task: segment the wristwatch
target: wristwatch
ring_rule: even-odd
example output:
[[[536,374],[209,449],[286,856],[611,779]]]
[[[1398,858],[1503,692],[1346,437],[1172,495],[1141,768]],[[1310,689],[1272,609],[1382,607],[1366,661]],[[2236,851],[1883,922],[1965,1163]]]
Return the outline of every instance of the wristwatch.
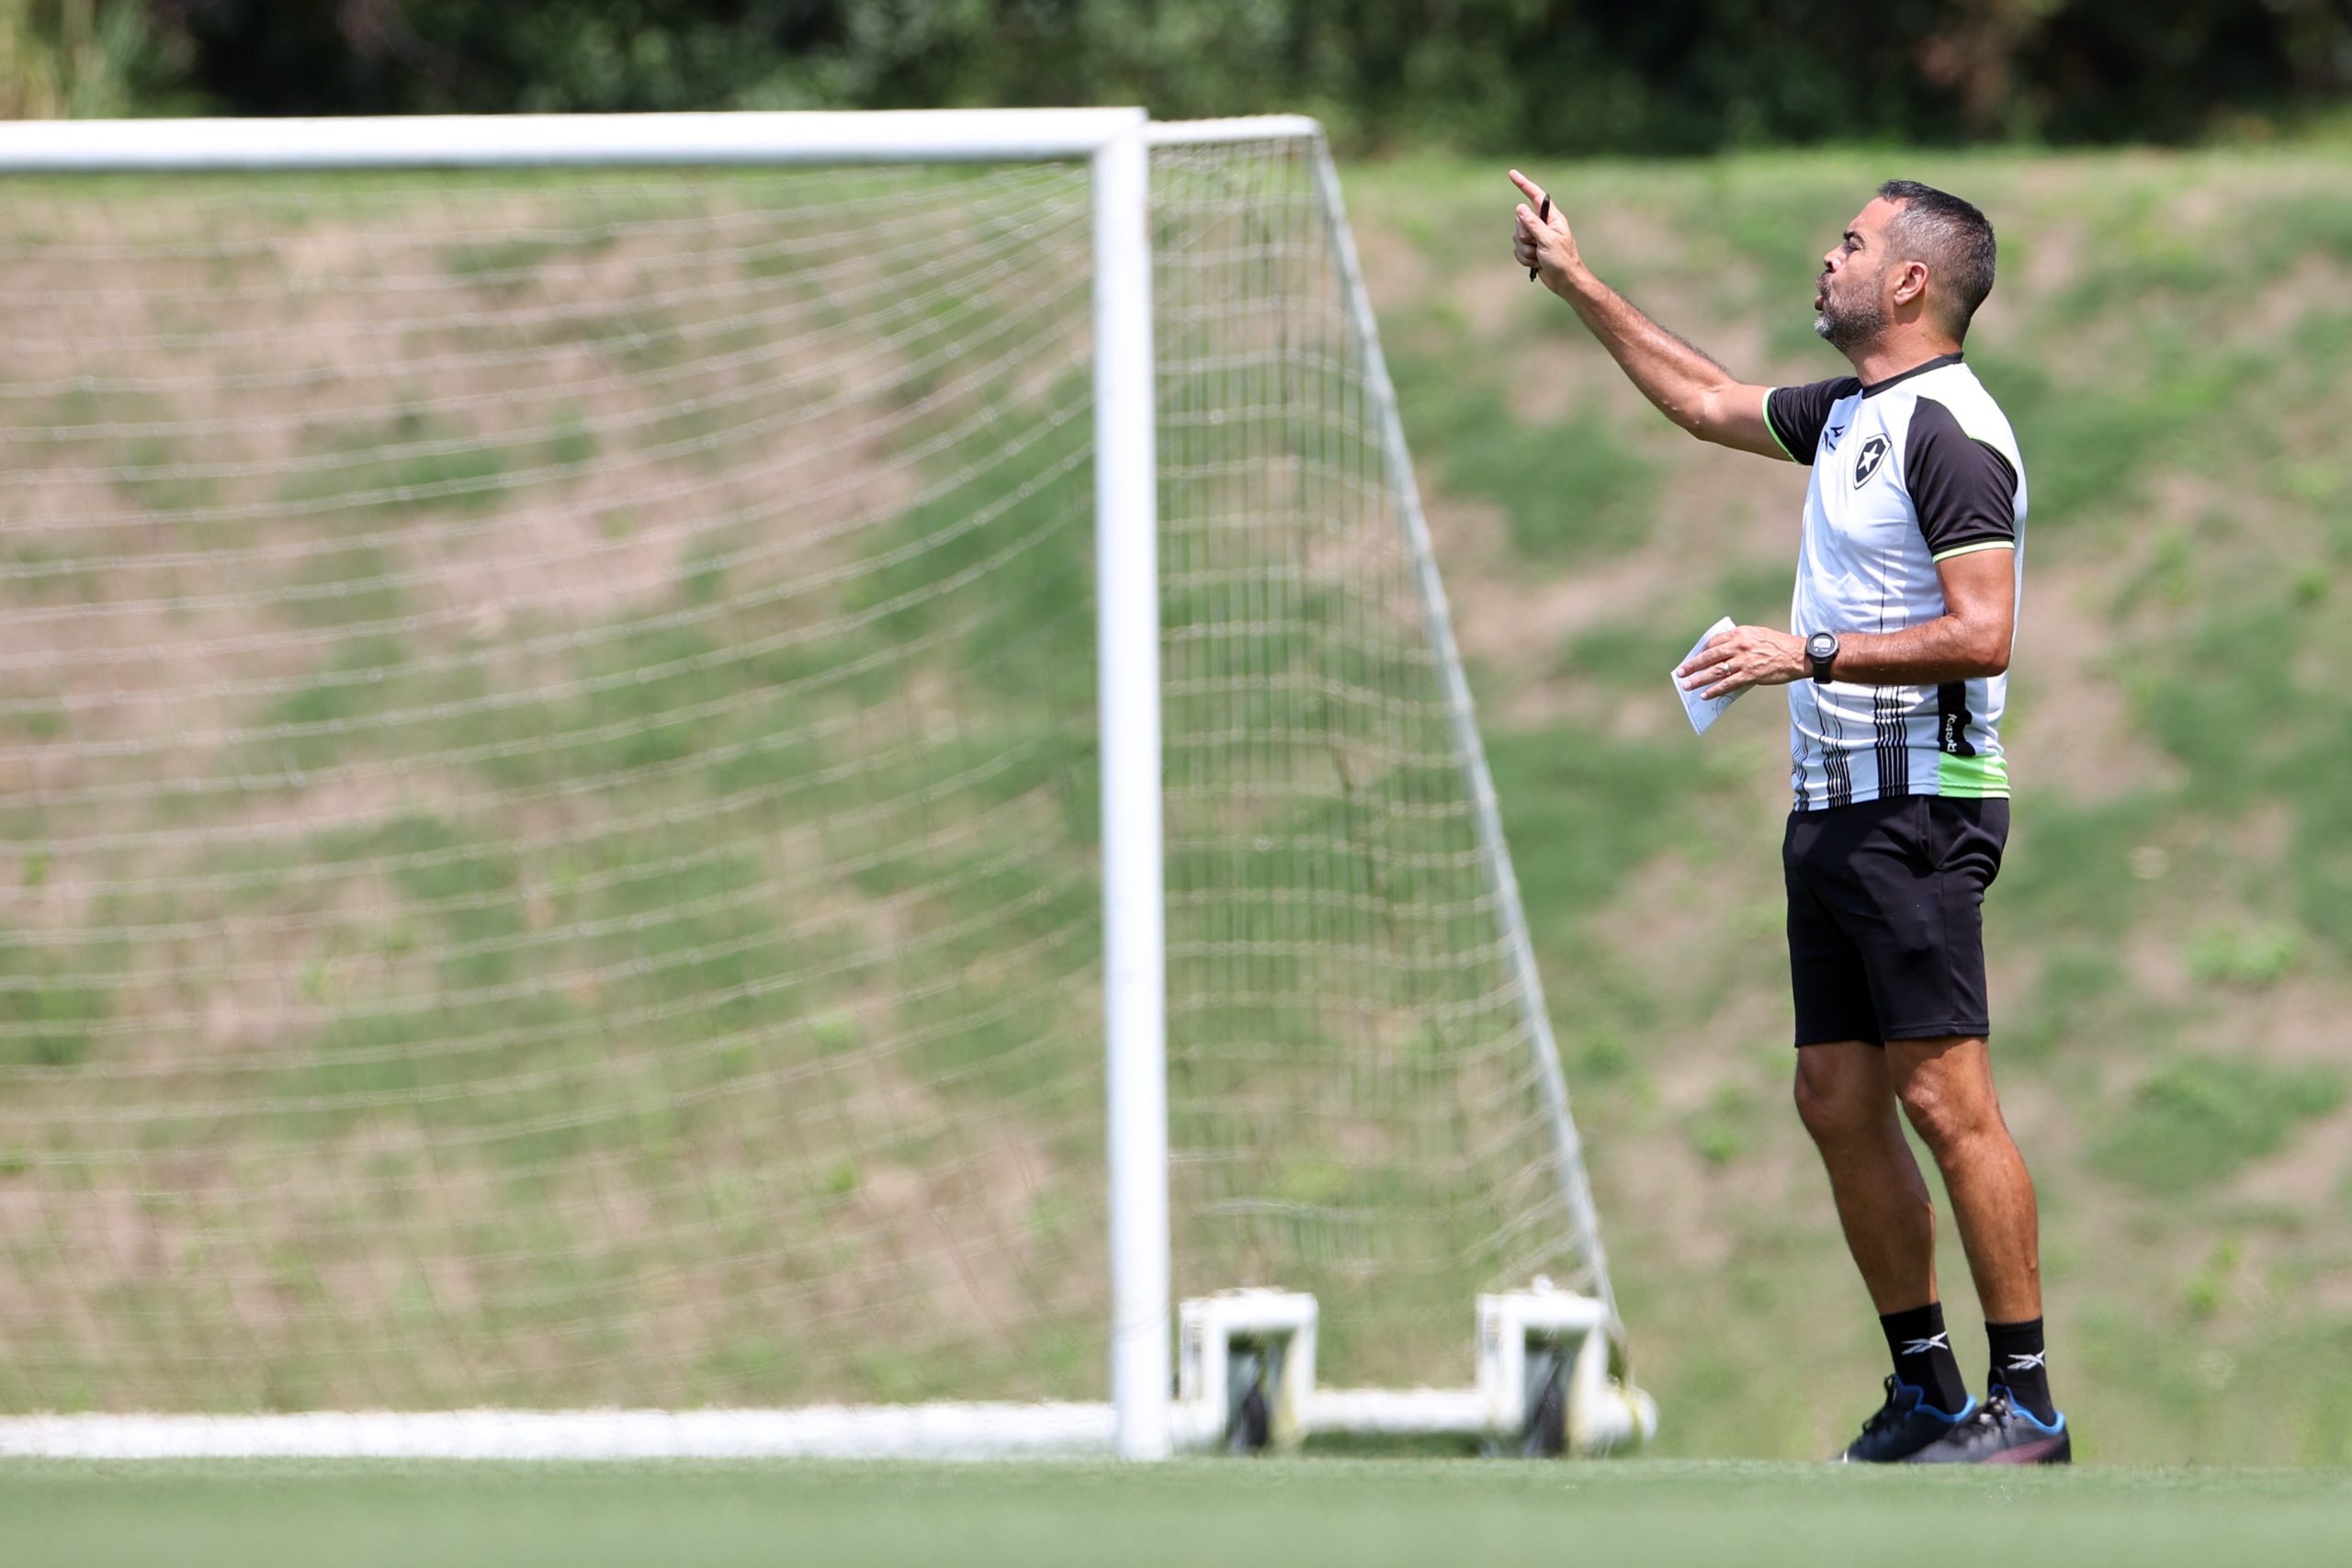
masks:
[[[1837,635],[1827,632],[1816,632],[1809,637],[1805,645],[1806,655],[1811,664],[1812,679],[1815,683],[1827,684],[1832,681],[1831,668],[1840,648]]]

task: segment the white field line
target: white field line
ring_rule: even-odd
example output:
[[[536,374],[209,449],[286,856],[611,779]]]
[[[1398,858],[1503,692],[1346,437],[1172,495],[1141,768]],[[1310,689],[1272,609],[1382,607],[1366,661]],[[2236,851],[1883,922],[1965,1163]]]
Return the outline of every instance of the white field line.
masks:
[[[816,1406],[797,1409],[356,1412],[257,1415],[45,1415],[0,1417],[0,1457],[120,1461],[259,1458],[560,1461],[760,1458],[964,1460],[1107,1456],[1114,1449],[1114,1414],[1108,1403],[944,1403],[913,1405]],[[1484,1430],[1481,1401],[1475,1390],[1322,1390],[1314,1393],[1305,1422],[1309,1432],[1378,1434],[1477,1433]],[[1212,1446],[1222,1438],[1221,1411],[1187,1407],[1176,1413],[1180,1446]]]
[[[368,1412],[237,1416],[58,1415],[0,1418],[0,1456],[102,1460],[244,1458],[560,1461],[748,1458],[967,1459],[1107,1454],[1112,1445],[1112,1413],[1108,1404],[965,1404],[779,1410],[650,1410]]]

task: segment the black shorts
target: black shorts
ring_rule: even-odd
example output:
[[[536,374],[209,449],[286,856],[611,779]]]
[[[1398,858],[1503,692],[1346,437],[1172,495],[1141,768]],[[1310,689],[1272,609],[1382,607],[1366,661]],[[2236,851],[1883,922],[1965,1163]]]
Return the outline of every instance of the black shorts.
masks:
[[[1981,915],[1982,897],[1998,873],[2008,828],[2008,801],[1920,795],[1882,799],[1790,816],[1783,849],[1796,1044],[1990,1035]]]

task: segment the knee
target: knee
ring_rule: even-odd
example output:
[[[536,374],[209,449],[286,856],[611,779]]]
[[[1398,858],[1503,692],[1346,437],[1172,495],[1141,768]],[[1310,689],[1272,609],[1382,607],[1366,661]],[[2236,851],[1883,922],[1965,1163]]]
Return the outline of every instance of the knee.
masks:
[[[1959,1091],[1928,1074],[1916,1074],[1898,1086],[1897,1093],[1907,1120],[1931,1151],[1940,1155],[1962,1145],[1984,1131],[1995,1115],[1973,1095]]]
[[[1794,1102],[1801,1121],[1816,1143],[1827,1143],[1852,1136],[1869,1127],[1875,1119],[1883,1115],[1883,1088],[1878,1098],[1863,1092],[1863,1086],[1847,1080],[1809,1055],[1801,1053],[1793,1085]]]

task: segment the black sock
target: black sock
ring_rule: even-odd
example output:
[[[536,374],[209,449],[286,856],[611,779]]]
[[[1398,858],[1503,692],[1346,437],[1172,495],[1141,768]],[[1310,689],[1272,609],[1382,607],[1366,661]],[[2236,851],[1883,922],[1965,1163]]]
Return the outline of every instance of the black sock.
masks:
[[[1899,1382],[1922,1389],[1924,1404],[1951,1416],[1961,1412],[1968,1399],[1965,1384],[1949,1344],[1939,1303],[1931,1302],[1923,1306],[1880,1316]]]
[[[2047,1425],[2057,1418],[2049,1391],[2045,1360],[2043,1319],[2039,1318],[2009,1324],[1986,1323],[1991,1366],[1987,1382],[2007,1388],[2013,1403]]]

